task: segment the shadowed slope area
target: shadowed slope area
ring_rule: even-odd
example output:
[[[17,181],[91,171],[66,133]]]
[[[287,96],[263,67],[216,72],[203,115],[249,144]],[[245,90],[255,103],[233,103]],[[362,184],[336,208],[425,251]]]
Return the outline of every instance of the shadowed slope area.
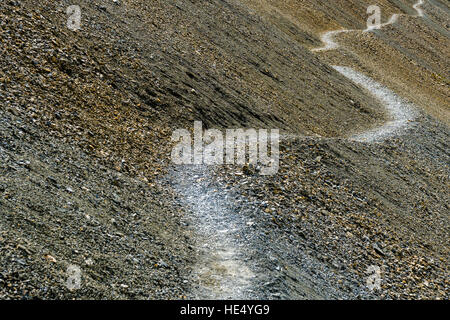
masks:
[[[125,122],[140,118],[150,125],[155,120],[168,122],[176,118],[179,124],[195,119],[204,121],[206,126],[254,126],[277,127],[296,132],[334,136],[350,133],[356,125],[363,127],[383,118],[375,110],[380,109],[363,92],[275,27],[265,22],[235,1],[214,1],[208,2],[178,1],[176,5],[158,1],[148,5],[143,1],[121,1],[119,6],[111,2],[103,5],[89,1],[81,2],[83,22],[81,31],[73,32],[64,27],[65,4],[36,4],[22,0],[23,6],[16,8],[6,5],[2,11],[5,28],[18,30],[2,39],[5,45],[5,65],[16,64],[27,77],[20,79],[10,78],[23,86],[31,74],[38,77],[52,89],[52,95],[42,91],[33,103],[39,112],[52,113],[51,106],[58,105],[61,113],[71,113],[74,104],[83,105],[83,110],[76,110],[83,120],[79,127],[85,128],[95,121],[105,121],[114,126],[104,114],[109,110],[117,110],[118,114],[137,113],[126,117]],[[84,90],[96,91],[102,98],[95,100],[95,107]],[[37,24],[44,32],[32,34],[26,26],[30,23]]]
[[[448,2],[437,0],[427,0],[419,6],[416,0],[384,0],[376,3],[381,9],[381,22],[385,24],[381,29],[365,33],[356,31],[331,35],[333,42],[340,44],[339,48],[335,47],[330,51],[321,51],[317,53],[323,61],[335,65],[345,65],[354,67],[390,88],[403,97],[413,102],[438,119],[448,124],[450,120],[449,88],[450,56],[450,46],[449,11]],[[311,48],[322,47],[321,35],[330,30],[363,30],[367,28],[366,22],[368,17],[367,8],[375,3],[365,0],[339,1],[290,1],[278,1],[274,0],[256,1],[246,0],[249,4],[296,41]],[[417,8],[425,16],[418,17]],[[393,14],[398,15],[396,19],[391,19]],[[386,25],[390,20],[394,24]]]
[[[326,31],[347,28],[364,30],[368,0],[313,1],[187,0],[168,1],[150,0],[79,0],[83,21],[80,31],[68,30],[66,9],[73,1],[0,1],[0,271],[0,298],[25,299],[39,298],[182,299],[187,297],[234,298],[404,298],[448,298],[449,214],[448,126],[436,119],[446,119],[448,107],[448,7],[443,1],[431,0],[424,5],[425,18],[401,17],[397,23],[369,33],[359,32],[336,36],[339,49],[315,54],[309,49],[323,45],[319,38]],[[204,127],[275,127],[295,138],[280,141],[281,161],[277,175],[260,177],[253,166],[225,167],[173,168],[170,156],[172,131],[182,127],[192,127],[192,120],[202,120]],[[384,23],[392,13],[415,15],[412,0],[381,0]],[[373,133],[372,128],[386,128],[387,109],[401,125],[387,135],[372,134],[369,139],[347,139],[357,133]],[[383,268],[383,283],[377,292],[368,290],[366,269],[372,264]],[[80,290],[69,290],[67,267],[74,264],[83,270]],[[434,118],[419,111],[411,124],[402,97],[433,114]]]

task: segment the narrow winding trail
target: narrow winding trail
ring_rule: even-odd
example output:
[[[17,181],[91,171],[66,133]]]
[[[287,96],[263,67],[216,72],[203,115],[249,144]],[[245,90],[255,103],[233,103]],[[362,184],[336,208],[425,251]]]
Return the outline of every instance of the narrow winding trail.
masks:
[[[412,104],[401,98],[393,92],[369,77],[360,73],[349,67],[337,66],[333,66],[334,69],[355,83],[369,91],[376,99],[380,101],[385,108],[391,119],[380,127],[368,130],[352,136],[349,139],[362,142],[372,142],[381,141],[395,134],[399,134],[408,127],[409,123],[414,120],[416,113]],[[387,22],[378,26],[371,26],[364,30],[347,29],[330,31],[323,34],[321,38],[324,46],[312,49],[311,52],[322,52],[337,49],[341,46],[334,40],[335,36],[342,33],[357,32],[370,32],[393,24],[397,22],[401,14],[393,14]],[[413,7],[417,13],[414,17],[424,17],[424,12],[420,7],[424,4],[424,0],[419,0]]]
[[[360,133],[352,136],[348,139],[361,142],[372,142],[381,141],[396,134],[400,134],[414,119],[416,115],[413,105],[403,99],[387,88],[370,78],[348,67],[333,66],[333,68],[358,85],[366,89],[377,99],[383,104],[392,120],[385,123],[381,126]]]
[[[340,48],[340,45],[334,41],[334,37],[339,34],[343,33],[360,32],[370,32],[374,30],[380,29],[386,26],[396,23],[398,19],[402,14],[393,14],[387,22],[379,25],[380,26],[372,26],[367,28],[363,30],[357,29],[348,29],[334,30],[323,33],[321,37],[321,41],[323,42],[324,46],[316,48],[311,49],[312,52],[316,52],[327,51]],[[424,0],[420,0],[412,7],[417,11],[417,15],[411,17],[423,17],[424,15],[423,9],[419,8],[424,4]],[[410,15],[403,14],[403,15],[408,16]]]
[[[182,197],[182,204],[192,211],[191,222],[198,237],[198,246],[199,260],[194,268],[193,280],[200,285],[191,293],[194,299],[255,299],[259,297],[252,292],[251,282],[255,277],[246,262],[249,258],[246,254],[250,249],[244,241],[245,235],[244,229],[250,225],[252,221],[246,221],[237,208],[235,195],[231,195],[228,191],[211,184],[210,167],[199,165],[197,166],[182,166],[174,168],[172,175],[172,184],[174,188]]]
[[[194,298],[203,299],[257,299],[262,297],[260,291],[257,287],[255,264],[259,261],[248,262],[253,259],[250,254],[252,243],[246,240],[253,237],[252,221],[246,221],[244,216],[239,214],[239,206],[235,202],[237,197],[232,197],[227,190],[213,186],[210,174],[214,169],[204,166],[182,166],[176,167],[170,175],[170,180],[175,189],[183,199],[183,205],[190,209],[193,213],[190,219],[198,239],[199,260],[194,268],[194,282],[199,284],[191,294]],[[392,119],[381,126],[352,136],[348,139],[368,143],[381,141],[404,130],[414,118],[415,114],[413,106],[399,97],[392,91],[367,76],[360,73],[349,67],[332,66],[341,74],[368,91],[383,104]],[[335,49],[341,47],[333,38],[340,33],[357,32],[370,32],[375,28],[369,28],[365,30],[337,30],[324,33],[321,38],[325,46],[311,50],[316,53]],[[395,13],[387,23],[381,25],[376,29],[395,23],[401,15]],[[423,10],[419,8],[425,1],[421,0],[414,5],[418,17],[423,16]]]

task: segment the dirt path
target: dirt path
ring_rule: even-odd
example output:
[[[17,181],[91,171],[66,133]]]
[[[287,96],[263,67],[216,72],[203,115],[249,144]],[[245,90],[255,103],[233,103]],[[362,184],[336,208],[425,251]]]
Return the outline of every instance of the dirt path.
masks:
[[[381,126],[352,136],[349,139],[362,142],[373,142],[380,141],[393,135],[400,133],[414,120],[416,113],[412,105],[398,96],[393,92],[370,78],[348,67],[333,66],[336,70],[357,84],[366,89],[377,99],[383,104],[392,119]]]
[[[218,190],[210,184],[211,180],[208,166],[182,166],[174,169],[172,175],[172,183],[175,189],[182,197],[182,205],[193,211],[190,222],[198,236],[198,242],[199,260],[194,268],[193,280],[200,285],[191,293],[195,299],[253,299],[257,297],[251,293],[251,283],[255,276],[247,264],[248,257],[245,253],[249,251],[247,244],[242,243],[244,228],[250,224],[237,210],[230,194],[225,190]]]
[[[195,298],[212,299],[255,299],[260,298],[255,282],[260,282],[248,262],[251,258],[248,253],[251,249],[249,243],[243,240],[246,232],[253,232],[249,225],[252,221],[246,221],[229,199],[229,195],[226,190],[216,190],[210,186],[211,180],[209,168],[177,167],[172,174],[171,180],[176,190],[183,198],[183,204],[193,212],[192,221],[198,240],[199,261],[195,267],[195,281],[200,285],[191,293]],[[410,104],[399,97],[393,92],[370,78],[348,67],[334,66],[337,71],[360,86],[368,90],[374,97],[382,102],[392,119],[381,126],[358,134],[348,138],[355,141],[368,142],[381,141],[405,129],[415,116],[414,108]],[[333,40],[337,34],[349,32],[370,32],[374,28],[369,28],[365,30],[338,30],[326,32],[321,38],[324,43],[323,47],[312,49],[313,53],[339,48],[339,44]],[[387,23],[381,25],[381,27],[395,23],[400,15],[395,13]],[[423,16],[423,11],[419,7],[423,4],[422,0],[413,6],[417,11],[419,16]]]
[[[334,66],[332,67],[346,77],[367,90],[377,99],[382,103],[391,118],[392,119],[379,127],[365,131],[350,137],[351,140],[366,142],[374,142],[382,140],[400,132],[408,127],[409,123],[414,120],[415,114],[413,105],[397,96],[395,93],[375,81],[369,77],[360,73],[350,67]],[[312,49],[313,52],[322,52],[336,49],[340,47],[338,43],[334,41],[334,37],[340,33],[359,32],[369,32],[396,23],[401,14],[393,14],[387,22],[375,27],[369,27],[364,30],[355,30],[351,29],[337,30],[327,32],[322,35],[321,39],[324,44],[322,47]],[[423,17],[424,13],[420,6],[424,5],[424,0],[419,0],[413,7],[417,12],[416,17]]]
[[[393,14],[387,22],[379,26],[373,27],[369,27],[364,30],[354,29],[350,29],[334,30],[326,32],[321,36],[321,40],[324,44],[324,46],[312,49],[311,51],[316,52],[327,51],[339,48],[341,46],[336,42],[334,41],[334,37],[339,34],[343,33],[358,32],[368,32],[396,23],[398,19],[402,14]],[[424,0],[420,0],[412,7],[417,11],[417,15],[414,17],[423,17],[424,13],[420,6],[424,5]]]

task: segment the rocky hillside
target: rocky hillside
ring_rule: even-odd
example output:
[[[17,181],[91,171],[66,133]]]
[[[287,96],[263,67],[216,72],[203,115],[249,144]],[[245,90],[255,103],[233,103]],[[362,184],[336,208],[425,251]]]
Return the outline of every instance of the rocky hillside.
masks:
[[[0,3],[0,299],[180,299],[197,298],[449,298],[449,3],[440,0],[425,0],[423,17],[415,17],[414,0],[378,0],[384,23],[392,14],[402,14],[396,23],[371,32],[352,32],[335,36],[340,46],[334,50],[311,52],[322,45],[323,32],[342,29],[366,29],[367,8],[372,2],[363,0],[78,0],[81,12],[80,30],[72,30],[67,26],[69,1],[4,0]],[[172,130],[192,127],[194,120],[201,120],[205,128],[278,128],[289,138],[281,142],[281,167],[277,175],[263,178],[251,168],[207,167],[192,175],[188,168],[174,168],[170,160]],[[334,68],[334,64],[353,68],[413,103],[417,116],[401,133],[370,143],[349,139],[392,120],[381,100]],[[236,225],[236,230],[220,239],[195,226],[216,222]],[[382,268],[381,288],[374,292],[366,289],[367,266],[375,265]],[[68,267],[77,266],[82,274],[81,288],[68,289]],[[233,259],[212,251],[243,249]],[[208,214],[215,211],[240,218],[221,220]],[[201,202],[220,201],[213,209]],[[232,247],[224,248],[212,243],[220,240]],[[191,181],[191,188],[180,187],[180,181]],[[217,276],[230,280],[226,289]],[[236,280],[244,272],[248,278]]]

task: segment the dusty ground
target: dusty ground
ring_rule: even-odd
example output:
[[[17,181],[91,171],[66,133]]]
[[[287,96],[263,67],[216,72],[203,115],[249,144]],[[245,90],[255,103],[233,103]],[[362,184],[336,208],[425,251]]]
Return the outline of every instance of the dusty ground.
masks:
[[[337,36],[342,47],[337,50],[321,53],[321,58],[328,63],[355,67],[381,82],[398,93],[419,105],[432,115],[448,124],[450,119],[449,90],[450,54],[449,45],[449,12],[448,1],[428,0],[421,7],[425,12],[425,16],[420,18],[411,17],[416,14],[413,5],[418,1],[377,1],[376,3],[381,9],[383,23],[387,22],[393,13],[402,15],[397,23],[371,33],[354,32]],[[290,1],[259,1],[245,0],[270,21],[282,29],[295,40],[310,49],[321,45],[319,35],[326,31],[344,29],[365,29],[367,17],[366,8],[374,2],[361,0],[347,1],[334,1],[332,6],[328,1]],[[310,38],[298,36],[297,29],[309,34]]]
[[[263,178],[254,170],[245,175],[235,175],[242,171],[235,168],[218,171],[218,179],[228,190],[236,188],[245,200],[239,209],[245,220],[255,222],[251,227],[258,231],[260,251],[254,257],[275,256],[274,261],[265,261],[263,274],[269,273],[271,292],[284,298],[320,297],[325,298],[442,299],[448,299],[449,249],[449,225],[448,128],[429,117],[422,117],[400,138],[389,139],[384,143],[369,144],[338,139],[302,138],[286,141],[282,150],[281,168],[277,177]],[[373,292],[366,289],[367,268],[372,265],[380,266],[382,274],[381,290]],[[263,289],[263,293],[271,297],[270,292]]]
[[[449,205],[448,136],[449,55],[448,4],[438,0],[426,1],[424,19],[403,16],[395,25],[374,32],[340,35],[340,49],[316,54],[309,49],[321,46],[320,33],[340,28],[365,29],[367,1],[259,1],[247,0],[207,1],[179,0],[174,2],[133,0],[105,1],[78,1],[82,10],[82,29],[75,32],[67,29],[65,11],[72,1],[40,1],[20,0],[0,3],[0,246],[0,299],[167,299],[194,298],[385,298],[448,298]],[[170,164],[171,134],[175,128],[191,128],[193,120],[202,120],[206,128],[252,127],[279,128],[287,134],[303,136],[283,141],[280,173],[266,179],[251,171],[235,175],[236,168],[175,168]],[[382,104],[331,66],[337,64],[359,70],[414,103],[420,115],[403,134],[372,144],[346,140],[351,135],[377,126],[389,119]],[[413,1],[380,0],[384,22],[393,13],[414,14]],[[371,293],[366,286],[366,268],[372,264],[382,267],[382,289]],[[82,272],[82,287],[71,292],[66,286],[68,265],[78,265]]]
[[[339,52],[327,53],[326,60],[333,64],[336,63],[354,66],[363,71],[421,107],[434,117],[448,124],[450,120],[449,87],[450,67],[449,63],[450,53],[448,46],[450,32],[449,25],[442,27],[443,21],[448,21],[449,8],[438,2],[427,2],[422,6],[425,11],[425,16],[421,18],[402,16],[397,23],[377,31],[363,34],[359,33],[343,35],[341,42],[345,48]],[[345,55],[345,63],[341,57]]]

